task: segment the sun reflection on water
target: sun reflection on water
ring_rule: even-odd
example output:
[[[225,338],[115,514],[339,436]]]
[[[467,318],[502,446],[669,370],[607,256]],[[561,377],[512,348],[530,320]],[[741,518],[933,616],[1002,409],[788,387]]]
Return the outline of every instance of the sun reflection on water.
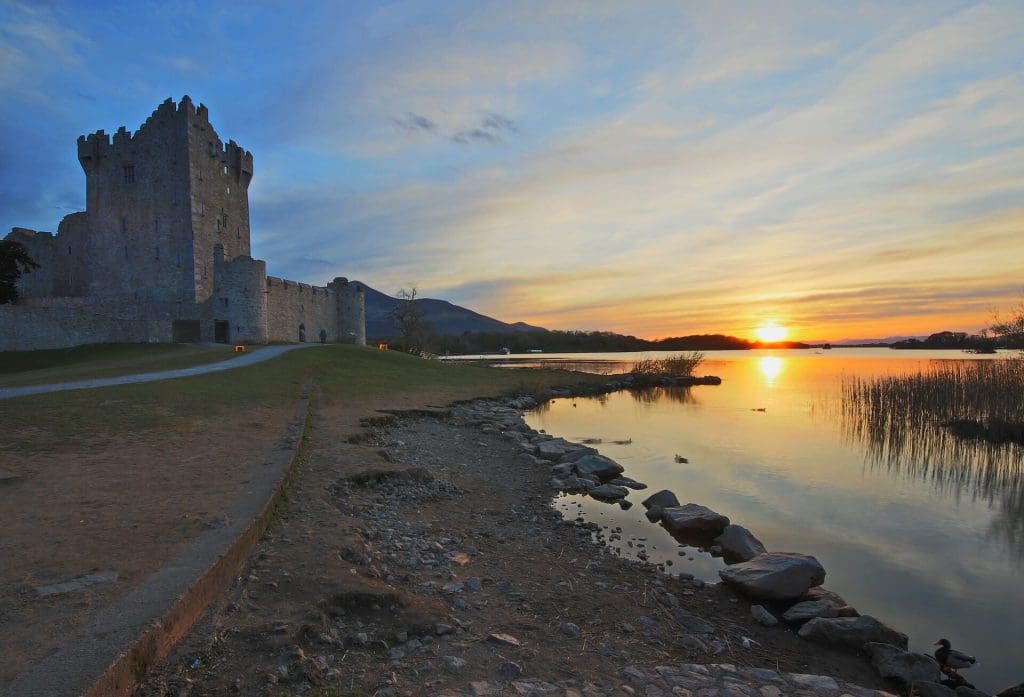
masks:
[[[774,387],[776,383],[777,378],[783,369],[784,365],[784,361],[781,357],[768,356],[762,357],[758,361],[758,367],[766,387]]]

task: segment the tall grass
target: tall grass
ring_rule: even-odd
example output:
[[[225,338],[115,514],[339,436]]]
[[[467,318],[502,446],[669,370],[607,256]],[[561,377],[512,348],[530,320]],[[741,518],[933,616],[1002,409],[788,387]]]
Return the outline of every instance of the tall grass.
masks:
[[[699,352],[688,352],[661,358],[646,358],[636,361],[631,373],[638,385],[652,385],[664,378],[690,377],[696,369],[704,360],[704,355]]]
[[[925,419],[939,422],[956,429],[966,423],[974,423],[984,427],[986,432],[975,431],[975,435],[984,437],[987,432],[995,440],[1021,440],[1012,438],[1012,424],[1024,424],[1024,359],[976,361],[945,361],[932,363],[928,369],[912,374],[865,379],[853,378],[843,384],[844,401],[874,419]],[[997,437],[1009,433],[1009,438]]]

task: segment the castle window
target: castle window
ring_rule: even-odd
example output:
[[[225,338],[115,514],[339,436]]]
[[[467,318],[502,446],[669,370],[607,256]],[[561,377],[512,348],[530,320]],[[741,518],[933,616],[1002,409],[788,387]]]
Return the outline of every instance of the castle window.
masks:
[[[155,245],[155,259],[158,260],[160,259],[160,250],[159,245]]]
[[[228,174],[228,167],[225,165],[223,168],[223,172],[225,175]]]
[[[72,255],[72,249],[70,245],[69,245],[67,249],[68,249],[68,254],[69,256]]]
[[[122,234],[126,234],[127,230],[127,221],[126,217],[122,217],[121,220],[121,230]]]
[[[124,181],[125,184],[130,184],[134,183],[135,179],[134,165],[126,165],[123,167]]]
[[[129,250],[128,245],[124,245],[124,250],[125,260],[129,259]]]
[[[221,298],[223,307],[228,307],[229,303],[229,299],[226,297]]]
[[[226,192],[229,196],[231,192],[231,189],[229,185],[227,188],[226,186]]]

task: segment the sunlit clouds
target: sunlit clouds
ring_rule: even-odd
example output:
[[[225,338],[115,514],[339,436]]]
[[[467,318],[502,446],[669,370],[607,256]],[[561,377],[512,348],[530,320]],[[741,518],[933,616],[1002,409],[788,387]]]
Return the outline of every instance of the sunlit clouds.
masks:
[[[82,176],[74,157],[74,138],[100,128],[137,127],[161,100],[186,94],[207,104],[216,129],[254,152],[257,170],[250,190],[254,255],[267,259],[271,274],[317,283],[345,274],[388,293],[415,284],[422,296],[443,297],[489,315],[556,328],[604,329],[652,337],[716,331],[754,338],[771,320],[788,329],[788,339],[868,338],[955,330],[976,331],[1024,292],[1024,7],[1016,3],[473,3],[309,6],[300,14],[277,8],[145,9],[0,4],[0,115],[13,128],[0,137],[8,157],[0,179],[2,223],[54,230],[60,216],[83,206]]]

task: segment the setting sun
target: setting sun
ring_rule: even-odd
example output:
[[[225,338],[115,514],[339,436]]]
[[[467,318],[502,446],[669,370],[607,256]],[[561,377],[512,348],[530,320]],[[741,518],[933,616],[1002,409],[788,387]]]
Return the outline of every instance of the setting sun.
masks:
[[[768,323],[756,329],[755,332],[757,339],[763,342],[778,342],[784,340],[788,333],[787,328],[778,325],[774,323]]]

